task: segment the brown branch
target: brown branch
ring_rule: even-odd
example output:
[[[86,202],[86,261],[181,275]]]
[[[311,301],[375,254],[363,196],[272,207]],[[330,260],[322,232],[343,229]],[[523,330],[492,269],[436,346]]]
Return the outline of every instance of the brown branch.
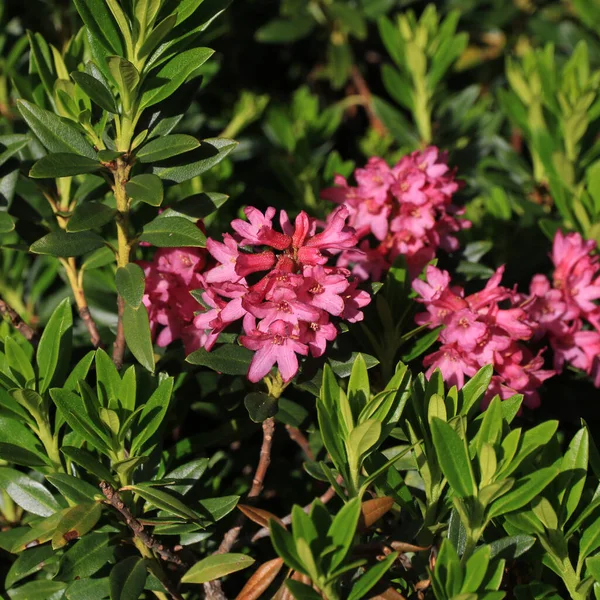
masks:
[[[37,332],[28,325],[12,307],[0,298],[0,314],[8,319],[12,325],[14,327],[29,341],[35,346],[39,342]]]
[[[95,349],[103,346],[96,324],[90,312],[84,292],[82,282],[83,270],[78,275],[76,263],[74,258],[69,258],[68,261],[62,261],[66,271],[73,293],[78,310],[80,316],[87,328],[90,336],[90,340]]]
[[[119,296],[117,300],[118,310],[118,321],[116,338],[114,342],[112,358],[115,365],[118,370],[122,369],[126,344],[123,323],[123,316],[125,304],[123,299]]]
[[[388,132],[386,127],[376,114],[373,108],[372,99],[372,95],[367,83],[356,65],[352,69],[352,81],[357,90],[358,94],[363,97],[365,110],[369,119],[372,128],[380,135],[386,135]]]
[[[323,504],[327,504],[336,494],[334,487],[330,486],[325,493],[320,496],[319,499]],[[250,541],[254,542],[270,535],[270,531],[268,527],[264,527],[257,531],[252,537]],[[291,524],[292,519],[292,515],[290,514],[282,518],[281,521],[285,526]],[[302,508],[305,513],[309,513],[313,505],[314,500]],[[338,478],[338,483],[341,483],[342,479],[339,475]]]
[[[112,505],[120,514],[129,528],[130,528],[135,537],[142,541],[144,545],[153,551],[164,560],[183,567],[187,566],[175,552],[161,543],[151,534],[147,531],[144,526],[134,517],[129,508],[122,500],[119,493],[107,481],[101,481],[99,486],[108,503]]]
[[[247,498],[254,498],[259,496],[264,486],[264,480],[271,461],[271,451],[275,425],[274,418],[269,418],[262,423],[263,437],[259,458],[259,462],[255,472],[251,488]],[[235,544],[238,538],[245,520],[244,514],[240,513],[234,526],[225,534],[221,543],[215,554],[223,554],[229,552]],[[205,600],[228,600],[222,590],[220,581],[218,580],[204,584]]]
[[[298,428],[288,425],[286,425],[286,429],[290,438],[299,446],[305,455],[308,460],[314,461],[314,454],[307,439],[304,435]]]

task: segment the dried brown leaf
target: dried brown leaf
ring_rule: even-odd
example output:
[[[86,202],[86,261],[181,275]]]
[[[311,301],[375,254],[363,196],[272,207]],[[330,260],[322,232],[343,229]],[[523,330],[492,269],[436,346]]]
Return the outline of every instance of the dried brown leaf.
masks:
[[[275,579],[279,573],[283,565],[283,561],[280,557],[261,564],[237,596],[236,600],[258,600]]]

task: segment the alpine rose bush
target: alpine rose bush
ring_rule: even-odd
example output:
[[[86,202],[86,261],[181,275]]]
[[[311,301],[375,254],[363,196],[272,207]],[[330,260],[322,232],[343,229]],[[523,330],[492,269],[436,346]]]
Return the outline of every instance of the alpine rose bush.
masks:
[[[413,281],[413,288],[420,297],[416,300],[424,305],[427,311],[416,315],[416,323],[433,328],[443,326],[438,337],[441,344],[438,350],[425,357],[424,364],[428,368],[427,375],[439,368],[447,384],[461,388],[465,382],[465,376],[471,377],[482,367],[489,364],[495,366],[492,382],[486,394],[486,403],[497,394],[504,400],[517,393],[524,394],[524,404],[530,408],[536,408],[540,402],[537,390],[543,381],[554,375],[554,371],[544,369],[543,350],[533,354],[524,343],[532,338],[536,331],[536,323],[529,320],[527,311],[518,305],[519,296],[509,289],[500,285],[505,267],[499,267],[480,292],[466,296],[462,287],[452,286],[449,273],[429,264],[426,270],[426,279]],[[501,303],[507,304],[508,308],[500,308]]]
[[[461,187],[447,163],[447,154],[433,145],[422,151],[416,151],[404,157],[391,168],[382,158],[372,157],[364,168],[355,169],[354,177],[358,186],[350,186],[345,178],[339,175],[335,179],[336,186],[322,191],[323,198],[346,206],[350,214],[349,224],[354,227],[361,242],[358,248],[344,249],[338,258],[338,266],[352,268],[352,273],[363,280],[379,280],[399,255],[405,256],[412,277],[416,277],[427,263],[435,257],[439,248],[451,252],[458,249],[458,241],[454,234],[472,224],[468,220],[456,218],[464,211],[452,203],[453,194]]]
[[[272,224],[277,210],[269,207],[264,214],[253,206],[245,209],[248,221],[237,219],[231,223],[236,235],[224,234],[222,243],[209,238],[206,249],[218,263],[204,274],[202,300],[208,310],[197,315],[194,324],[205,349],[210,350],[223,330],[234,322],[242,319],[244,334],[240,338],[242,345],[255,352],[248,374],[249,380],[256,382],[263,378],[276,363],[284,383],[288,381],[298,372],[298,355],[322,356],[328,343],[335,339],[338,332],[332,318],[355,322],[364,319],[361,309],[370,302],[369,293],[358,289],[356,280],[347,269],[328,265],[331,255],[354,248],[357,243],[356,231],[346,224],[349,212],[344,206],[336,209],[321,232],[316,232],[317,222],[302,212],[291,222],[286,212],[282,210],[279,215],[280,232]]]
[[[555,235],[551,257],[555,269],[551,281],[545,275],[539,274],[534,276],[530,285],[530,297],[523,297],[523,305],[527,312],[529,319],[537,324],[536,336],[540,338],[546,335],[553,351],[555,371],[561,373],[567,363],[591,376],[596,387],[600,387],[600,306],[593,302],[600,299],[600,276],[598,256],[592,254],[596,249],[596,242],[589,240],[585,241],[579,233],[564,234],[559,230]]]

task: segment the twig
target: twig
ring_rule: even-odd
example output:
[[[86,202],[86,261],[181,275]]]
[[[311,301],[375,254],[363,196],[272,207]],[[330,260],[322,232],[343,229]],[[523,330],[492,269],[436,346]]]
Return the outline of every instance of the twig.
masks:
[[[271,451],[275,425],[273,418],[269,418],[263,422],[262,426],[263,432],[263,439],[260,452],[258,465],[255,473],[250,491],[247,498],[254,498],[260,495],[264,486],[264,480],[271,461]],[[240,513],[234,526],[225,534],[221,543],[215,554],[223,554],[229,552],[236,542],[244,523],[245,517]],[[215,580],[204,584],[204,591],[206,600],[228,600],[224,594],[219,580]]]
[[[62,261],[64,267],[71,286],[79,314],[89,332],[91,342],[95,349],[103,346],[96,324],[90,312],[84,292],[82,282],[83,271],[77,272],[77,266],[74,258],[70,258]]]
[[[365,79],[356,65],[352,69],[352,80],[358,92],[365,100],[364,105],[366,111],[371,125],[375,131],[381,135],[384,135],[388,133],[387,129],[383,123],[376,114],[373,108],[372,101],[372,95]]]
[[[39,340],[36,331],[32,329],[29,325],[25,323],[15,310],[8,304],[4,300],[0,299],[0,314],[7,318],[16,329],[29,341],[35,346],[36,346]]]
[[[305,455],[308,460],[313,461],[314,459],[314,455],[307,439],[304,435],[298,428],[288,425],[286,425],[286,429],[289,435],[290,439],[297,443]]]
[[[180,557],[172,550],[161,543],[152,535],[145,530],[144,526],[134,517],[129,508],[122,500],[119,493],[106,481],[102,481],[99,485],[102,492],[106,499],[121,515],[135,536],[142,541],[145,546],[152,550],[164,560],[175,564],[182,567],[186,566]]]
[[[336,494],[335,489],[331,486],[318,498],[323,504],[327,504]],[[252,537],[250,541],[254,542],[265,537],[269,536],[270,532],[269,528],[265,527],[257,531]],[[281,519],[283,524],[287,525],[291,524],[292,518],[292,514],[287,515]],[[309,513],[313,505],[314,500],[302,508],[305,513]],[[338,483],[342,481],[341,477],[338,477]]]
[[[125,350],[125,337],[123,324],[124,300],[119,296],[117,300],[118,310],[118,320],[116,337],[114,342],[112,358],[115,365],[118,370],[122,369]]]

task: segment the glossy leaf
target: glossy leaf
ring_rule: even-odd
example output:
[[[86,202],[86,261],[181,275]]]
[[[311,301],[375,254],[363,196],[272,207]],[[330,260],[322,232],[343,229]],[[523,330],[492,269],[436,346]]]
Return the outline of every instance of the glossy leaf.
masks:
[[[144,202],[152,206],[161,206],[164,195],[163,185],[161,180],[157,175],[149,174],[142,174],[134,177],[129,180],[126,185],[126,193],[132,200]]]
[[[182,576],[182,583],[200,584],[219,579],[225,576],[249,567],[255,562],[254,559],[243,554],[233,553],[217,554],[203,559],[198,562]]]
[[[126,558],[114,566],[109,576],[111,600],[138,600],[144,589],[147,577],[147,570],[146,561],[136,556],[131,556]]]
[[[108,112],[116,114],[118,112],[115,100],[110,89],[100,80],[82,71],[75,71],[71,73],[71,77],[89,98],[100,107]]]
[[[145,486],[140,484],[138,485],[132,485],[127,488],[133,491],[155,507],[186,519],[197,520],[199,516],[179,499],[173,495],[158,488]]]
[[[58,257],[73,257],[80,256],[104,246],[104,239],[96,233],[85,231],[87,232],[68,233],[62,230],[58,230],[50,233],[33,243],[30,248],[30,252],[37,254],[43,254]]]
[[[185,218],[176,216],[169,217],[159,216],[145,226],[142,234],[139,239],[150,244],[159,247],[205,247],[206,243],[206,237],[196,225]]]
[[[67,232],[77,232],[86,231],[99,228],[114,220],[116,214],[116,210],[106,205],[99,202],[87,202],[77,207],[67,223]]]
[[[154,373],[155,366],[154,353],[152,342],[148,314],[146,307],[142,304],[136,308],[126,304],[124,308],[123,320],[123,324],[127,345],[131,352],[143,367]]]
[[[145,282],[144,273],[140,266],[134,263],[130,263],[125,267],[119,267],[116,272],[115,281],[118,293],[124,299],[126,303],[134,308],[138,308],[142,302],[145,286]]]
[[[52,548],[55,549],[61,548],[74,539],[82,537],[92,529],[96,524],[100,517],[102,509],[102,505],[96,502],[75,505],[62,517],[52,538]]]
[[[30,513],[41,516],[47,517],[54,514],[60,507],[49,491],[41,484],[24,474],[14,469],[6,467],[0,467],[0,490],[5,491],[15,503]]]
[[[187,362],[195,365],[206,366],[218,372],[230,375],[245,375],[248,371],[249,366],[252,359],[253,353],[244,347],[236,345],[229,344],[216,347],[211,353],[203,349],[198,350],[189,355],[186,359]]]
[[[136,157],[139,162],[144,163],[149,163],[163,161],[172,157],[194,150],[200,146],[200,141],[191,136],[183,134],[173,134],[149,141],[136,152]]]
[[[18,108],[27,124],[42,143],[51,153],[61,153],[74,154],[96,160],[96,152],[73,125],[68,124],[56,115],[24,100],[18,100]]]
[[[138,421],[138,433],[132,442],[131,453],[135,454],[152,436],[156,432],[163,420],[169,405],[173,388],[173,378],[166,378],[157,388],[151,396],[140,415]]]

